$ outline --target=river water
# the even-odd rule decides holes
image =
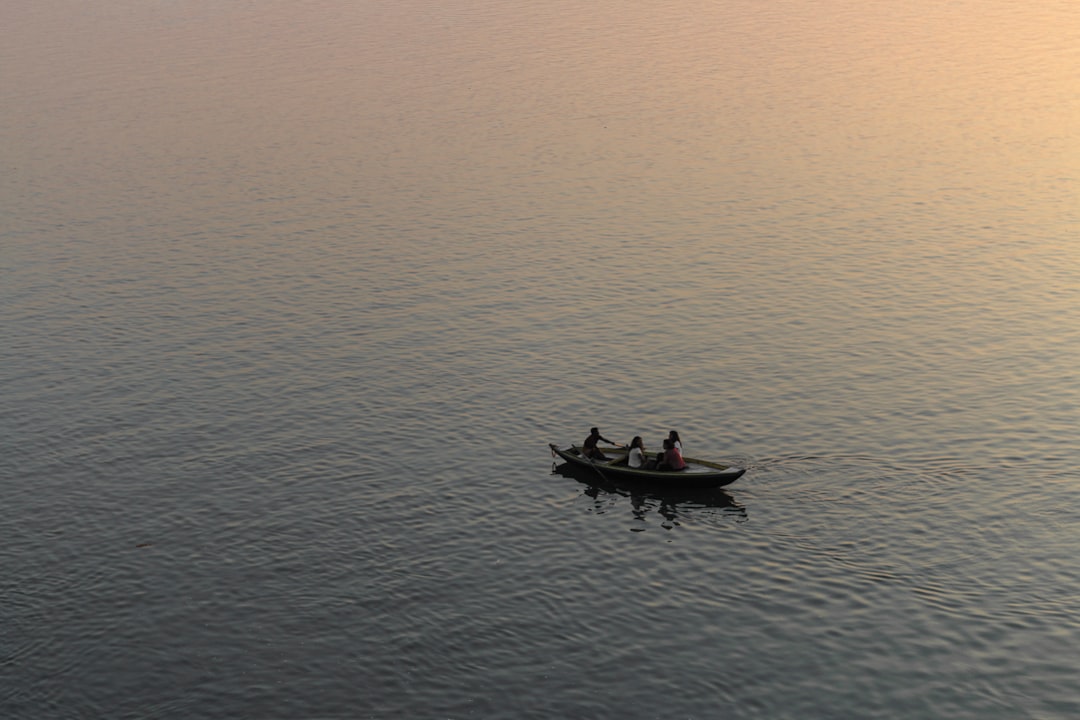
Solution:
[[[1080,480],[1077,426],[1080,419],[1080,10],[1066,0],[610,2],[434,0],[43,0],[0,8],[0,375],[4,398],[0,412],[0,716],[7,718],[1071,718],[1080,715]],[[620,491],[555,472],[546,443],[581,442],[591,425],[620,442],[640,433],[651,447],[677,428],[688,453],[748,468],[726,491],[684,496]]]

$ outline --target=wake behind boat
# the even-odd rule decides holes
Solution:
[[[603,448],[602,452],[608,456],[608,460],[595,460],[583,456],[580,447],[572,446],[564,450],[551,442],[550,446],[553,456],[561,458],[573,466],[590,469],[604,479],[610,481],[630,482],[676,488],[713,488],[730,484],[744,474],[745,470],[709,461],[684,457],[687,467],[678,471],[630,468],[627,464],[627,450],[623,448]]]

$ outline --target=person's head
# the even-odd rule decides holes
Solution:
[[[663,446],[665,450],[673,448],[674,444],[673,440],[670,437],[663,440]]]
[[[681,442],[678,432],[672,429],[669,433],[669,438],[674,442]]]
[[[643,441],[641,436],[635,436],[631,443],[631,448],[639,448],[643,447]]]
[[[597,427],[593,427],[590,431],[590,434],[594,436],[598,436],[600,433]]]

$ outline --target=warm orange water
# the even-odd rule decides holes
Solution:
[[[0,357],[5,403],[0,418],[0,551],[6,649],[2,717],[838,717],[1063,718],[1077,716],[1078,476],[1080,249],[1080,12],[1069,2],[517,2],[86,2],[47,0],[0,7]],[[546,442],[580,441],[591,424],[622,440],[680,429],[690,453],[748,466],[729,494],[691,499],[618,494],[550,473]]]

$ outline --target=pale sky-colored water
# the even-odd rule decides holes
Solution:
[[[1080,417],[1080,278],[1077,247],[1080,12],[1067,2],[603,2],[43,2],[0,7],[0,328],[4,388],[0,597],[12,680],[0,693],[4,717],[843,717],[1063,718],[1077,715],[1077,421]],[[591,424],[620,439],[679,428],[690,451],[748,467],[727,495],[693,498],[621,493],[551,473],[546,443],[580,441]]]
[[[228,199],[241,204],[257,193],[415,202],[492,203],[491,183],[529,193],[551,193],[570,214],[617,204],[638,221],[678,222],[678,214],[700,215],[716,203],[744,199],[798,206],[802,197],[835,188],[835,211],[854,217],[869,203],[943,202],[985,215],[979,200],[1029,212],[1058,233],[1075,220],[1078,121],[1075,19],[1068,3],[853,3],[708,4],[675,10],[667,3],[609,5],[476,3],[434,7],[412,3],[359,3],[354,6],[169,3],[135,12],[121,4],[63,3],[7,8],[6,78],[12,102],[6,104],[10,184],[51,187],[60,178],[88,174],[116,169],[107,189],[187,203]],[[199,169],[231,163],[261,181],[235,185]],[[1029,191],[1047,198],[1037,206],[1015,200]],[[282,160],[308,171],[281,173]]]

